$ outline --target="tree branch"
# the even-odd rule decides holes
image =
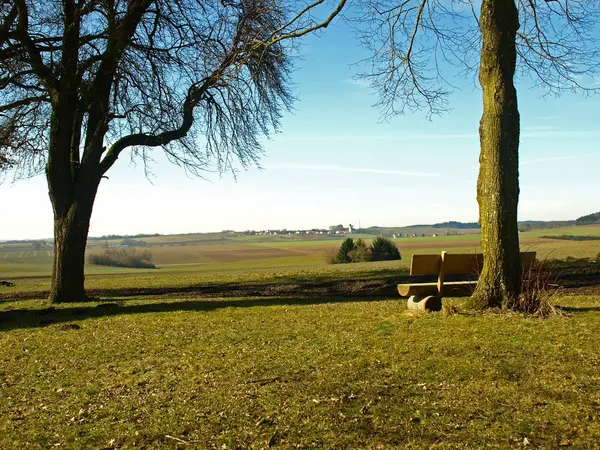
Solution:
[[[41,80],[53,96],[57,91],[56,80],[53,76],[51,71],[44,63],[38,48],[36,47],[28,33],[29,24],[28,19],[28,9],[25,0],[16,0],[15,6],[16,5],[18,12],[18,18],[16,30],[17,35],[24,46],[30,59],[30,63],[36,74]]]
[[[41,95],[43,96],[30,97],[18,100],[11,103],[0,105],[0,112],[4,112],[24,106],[29,104],[43,101],[47,102],[51,101],[50,100],[47,95]]]

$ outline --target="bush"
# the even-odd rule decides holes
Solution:
[[[354,245],[354,248],[347,254],[350,258],[351,262],[355,263],[362,262],[366,262],[371,261],[371,251],[367,245],[362,239],[358,239]]]
[[[142,240],[138,240],[130,238],[125,238],[121,243],[121,245],[125,246],[136,247],[142,247],[147,246],[147,242]]]
[[[338,250],[334,248],[329,248],[331,249],[327,249],[324,253],[324,260],[326,264],[337,264],[339,263],[338,258]]]
[[[150,251],[146,250],[141,251],[134,248],[124,248],[120,249],[106,249],[103,254],[92,254],[88,256],[88,263],[98,265],[117,267],[144,268],[157,268],[152,262],[152,255]]]
[[[391,239],[383,237],[377,237],[372,243],[370,248],[371,258],[372,262],[373,261],[401,260],[401,255],[399,250],[395,244]]]
[[[536,267],[533,263],[530,267],[524,267],[522,272],[521,283],[521,292],[519,298],[512,304],[506,305],[511,310],[528,314],[543,318],[561,314],[560,310],[552,304],[551,298],[558,291],[557,276],[554,272],[554,268],[549,266],[546,260]]]
[[[348,263],[352,262],[350,255],[349,255],[352,250],[354,250],[355,246],[354,240],[351,238],[346,238],[342,243],[338,251],[337,256],[337,263]]]

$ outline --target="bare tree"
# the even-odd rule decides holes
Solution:
[[[517,309],[521,274],[517,220],[519,185],[518,151],[520,122],[514,81],[516,72],[529,76],[548,94],[559,94],[565,91],[594,92],[594,87],[586,88],[586,82],[599,70],[600,54],[593,30],[598,23],[599,3],[595,0],[482,0],[480,12],[471,0],[366,0],[360,15],[355,18],[356,28],[364,45],[372,51],[372,56],[363,62],[369,67],[362,76],[370,79],[379,96],[379,105],[385,118],[411,110],[425,109],[429,116],[442,113],[447,110],[448,95],[452,91],[451,76],[477,72],[483,95],[483,113],[480,124],[480,168],[477,187],[484,265],[473,299],[473,305],[480,308],[504,305]]]
[[[45,170],[54,214],[55,256],[50,300],[54,302],[80,301],[85,299],[83,266],[89,223],[98,186],[105,174],[126,149],[146,162],[152,147],[161,147],[171,161],[196,175],[215,163],[219,170],[231,170],[236,160],[244,166],[256,162],[262,151],[258,137],[277,129],[282,110],[290,107],[293,98],[288,88],[291,46],[295,39],[328,26],[344,6],[346,0],[340,0],[327,12],[325,0],[316,0],[312,3],[256,0],[15,0],[0,2],[0,169],[11,170],[16,178],[35,175]]]

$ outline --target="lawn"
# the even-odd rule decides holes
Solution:
[[[399,298],[362,299],[277,297],[220,299],[147,297],[102,304],[92,303],[62,306],[55,310],[36,300],[0,303],[0,383],[0,448],[378,448],[559,448],[595,449],[600,439],[600,327],[600,296],[562,296],[556,301],[567,308],[567,316],[545,320],[498,314],[413,314]]]
[[[23,254],[21,262],[0,262],[1,279],[8,276],[18,285],[0,288],[0,448],[297,448],[556,448],[560,446],[595,449],[600,439],[600,326],[600,296],[597,288],[569,291],[554,300],[565,308],[566,316],[543,320],[512,314],[415,314],[393,293],[394,277],[406,275],[411,253],[476,251],[477,236],[399,239],[404,260],[375,263],[324,265],[322,251],[333,246],[331,242],[208,242],[177,246],[149,247],[173,258],[179,248],[186,262],[165,264],[153,271],[87,266],[86,287],[100,297],[97,302],[50,307],[43,299],[49,286],[49,258]],[[594,243],[544,240],[536,236],[522,236],[523,249],[535,249],[541,257],[590,257],[599,251]],[[213,262],[193,262],[193,253]],[[450,299],[446,303],[461,306],[461,299]]]

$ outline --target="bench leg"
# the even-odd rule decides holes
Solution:
[[[441,297],[437,296],[410,296],[407,302],[407,308],[410,309],[429,311],[441,311],[442,307],[442,301]]]

